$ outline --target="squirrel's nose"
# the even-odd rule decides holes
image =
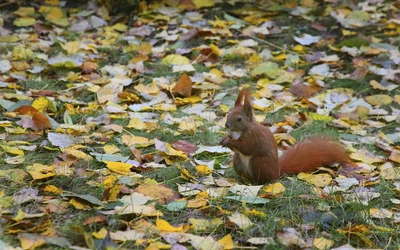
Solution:
[[[230,125],[227,121],[225,124],[226,129],[227,128],[231,127],[230,126]]]

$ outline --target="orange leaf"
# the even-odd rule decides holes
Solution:
[[[26,105],[22,105],[24,106],[21,106],[15,109],[13,112],[17,112],[21,115],[29,115],[33,116],[34,114],[39,113],[39,111],[31,106]]]
[[[42,130],[48,129],[52,129],[52,126],[49,119],[44,115],[41,113],[37,113],[33,115],[32,119],[34,123],[35,127],[34,129],[39,131]]]
[[[190,78],[187,74],[183,74],[178,81],[176,85],[172,90],[175,94],[178,94],[184,97],[188,97],[191,96],[192,88],[192,82]]]

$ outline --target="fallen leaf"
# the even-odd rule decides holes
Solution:
[[[183,74],[179,79],[175,86],[172,90],[173,93],[184,97],[188,97],[192,95],[192,82],[190,78],[187,74]]]

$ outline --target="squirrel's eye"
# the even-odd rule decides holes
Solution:
[[[240,116],[238,117],[237,118],[238,123],[239,122],[242,121],[242,117]]]

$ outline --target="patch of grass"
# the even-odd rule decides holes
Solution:
[[[242,55],[234,54],[228,54],[223,57],[223,60],[225,63],[238,65],[239,64],[244,64],[246,60]]]
[[[102,60],[100,60],[98,64],[100,69],[101,68],[107,65],[119,64],[123,65],[127,65],[129,61],[130,60],[136,55],[135,52],[131,52],[125,53],[123,52],[122,48],[100,48],[99,47],[98,52],[102,54]]]
[[[64,83],[58,82],[60,81],[45,79],[34,79],[36,80],[20,81],[19,83],[22,87],[26,89],[37,90],[51,90],[56,91],[61,89],[65,89],[65,87]]]
[[[144,62],[145,68],[149,69],[150,72],[149,73],[151,76],[151,78],[160,77],[171,76],[171,73],[172,71],[170,67],[166,65],[159,63]],[[151,83],[153,81],[150,79],[144,79],[149,83]]]
[[[155,179],[157,182],[162,183],[174,189],[177,189],[176,184],[178,183],[182,184],[187,182],[182,178],[180,178],[180,176],[181,170],[176,166],[167,166],[169,167],[157,169],[144,172],[142,174],[149,178]]]
[[[294,110],[289,110],[284,108],[272,113],[268,112],[266,115],[265,121],[269,123],[273,124],[284,121],[285,120],[285,116],[290,115],[293,111]]]
[[[28,152],[25,153],[25,162],[27,165],[31,165],[35,163],[38,163],[46,165],[48,164],[52,164],[54,159],[60,152],[59,150],[49,150],[42,148],[40,148],[34,151]]]
[[[339,134],[338,130],[330,126],[327,122],[314,120],[310,123],[302,126],[294,130],[290,133],[296,140],[301,141],[312,136],[321,135],[327,136],[333,138],[339,138]]]
[[[60,43],[58,42],[54,44],[48,52],[49,58],[56,56],[61,53],[64,53],[64,49],[62,48]]]

